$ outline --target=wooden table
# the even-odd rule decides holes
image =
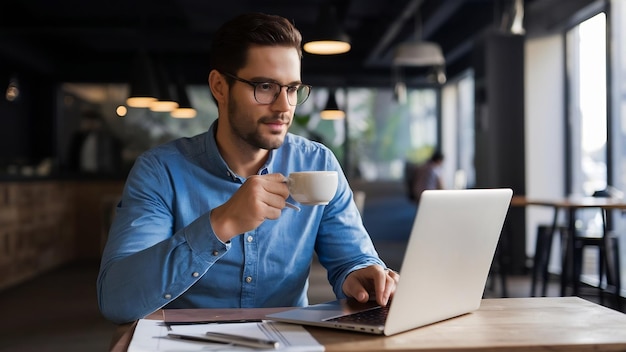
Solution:
[[[618,259],[613,257],[612,245],[609,235],[609,227],[607,223],[607,212],[610,210],[626,210],[626,202],[623,200],[619,200],[611,198],[593,197],[577,197],[555,198],[530,198],[523,196],[514,196],[511,202],[511,206],[543,206],[552,207],[554,210],[549,239],[548,239],[546,251],[550,254],[551,248],[552,240],[558,227],[558,216],[560,210],[566,211],[568,232],[565,237],[565,251],[561,259],[562,263],[561,283],[561,296],[567,296],[566,290],[569,283],[572,285],[573,295],[578,295],[579,291],[580,272],[576,270],[576,266],[573,264],[574,246],[574,242],[573,237],[576,232],[576,211],[580,209],[588,209],[595,208],[601,210],[603,225],[603,233],[602,238],[604,242],[604,247],[606,250],[604,254],[604,263],[607,272],[607,276],[617,278],[618,274],[613,271],[614,264]],[[543,283],[542,296],[546,296],[546,281],[548,274],[548,264],[546,260],[543,270]],[[535,292],[536,273],[533,269],[533,275],[531,293],[532,297]],[[616,287],[617,295],[619,295],[619,287]]]
[[[626,351],[626,314],[621,313],[577,297],[537,297],[535,298],[512,298],[484,299],[479,310],[456,318],[388,337],[311,327],[306,329],[330,352],[338,351],[509,351]],[[111,351],[118,352],[126,351],[132,337],[134,324],[126,324],[119,327],[112,341]],[[199,309],[195,310],[199,319],[203,316],[229,315],[229,309]],[[147,319],[163,319],[163,310],[151,314]],[[256,316],[255,309],[241,310],[237,311],[249,312],[252,316]]]

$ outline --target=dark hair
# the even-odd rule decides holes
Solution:
[[[211,68],[220,71],[234,74],[246,64],[248,50],[251,45],[274,46],[284,46],[296,48],[300,57],[302,57],[301,44],[302,38],[301,34],[290,21],[283,17],[275,15],[269,15],[261,13],[249,13],[234,18],[222,25],[215,34],[212,42],[210,54],[210,62]]]

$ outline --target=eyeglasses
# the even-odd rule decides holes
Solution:
[[[226,72],[220,72],[224,75],[241,82],[248,84],[254,88],[254,96],[256,101],[260,104],[268,105],[274,103],[285,86],[287,94],[287,100],[290,106],[295,106],[303,104],[308,99],[312,86],[304,84],[288,85],[283,85],[273,82],[254,82],[246,80]]]

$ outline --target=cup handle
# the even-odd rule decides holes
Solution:
[[[299,212],[300,211],[302,210],[297,206],[289,202],[286,202],[286,207],[289,208],[290,208]]]

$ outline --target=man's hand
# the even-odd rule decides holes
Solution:
[[[349,297],[353,297],[360,302],[367,302],[370,298],[371,293],[375,295],[377,303],[382,306],[387,305],[388,301],[393,295],[396,289],[397,284],[401,276],[396,272],[389,269],[385,269],[378,265],[373,265],[368,267],[353,271],[347,276],[342,288],[344,293]]]
[[[285,206],[285,200],[289,195],[289,191],[285,182],[285,178],[282,174],[276,173],[265,175],[256,175],[249,177],[227,202],[212,210],[211,215],[211,224],[217,236],[224,242],[228,242],[232,238],[240,234],[258,227],[261,223],[267,219],[278,219],[282,210]]]

